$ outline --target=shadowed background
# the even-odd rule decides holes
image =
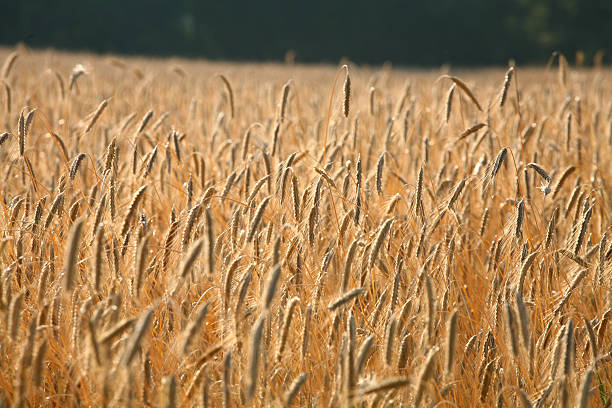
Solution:
[[[0,14],[6,17],[0,27],[0,45],[12,45],[21,42],[30,46],[129,54],[172,55],[232,60],[283,60],[290,49],[298,62],[335,62],[344,57],[359,63],[377,64],[387,61],[408,66],[432,66],[448,63],[456,65],[505,65],[511,57],[521,64],[545,63],[553,51],[562,51],[572,62],[577,51],[583,52],[585,65],[590,65],[597,51],[610,52],[612,37],[612,1],[606,0],[440,0],[430,1],[368,0],[336,1],[312,0],[297,2],[274,0],[236,0],[214,1],[180,0],[87,0],[5,0],[0,2]]]

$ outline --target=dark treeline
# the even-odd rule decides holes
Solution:
[[[0,44],[11,45],[21,42],[33,47],[44,47],[130,54],[171,55],[237,60],[282,60],[288,50],[294,50],[298,62],[335,61],[343,57],[357,62],[377,64],[386,61],[404,65],[427,66],[449,63],[457,65],[504,64],[512,57],[520,64],[544,63],[554,50],[563,52],[572,61],[576,51],[582,50],[589,64],[597,50],[610,51],[612,40],[612,0],[434,0],[430,1],[372,0],[307,0],[301,1],[265,0],[0,0],[0,14],[4,16],[0,28]]]

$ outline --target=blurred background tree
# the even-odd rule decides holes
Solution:
[[[0,14],[6,17],[0,27],[0,44],[11,45],[22,42],[30,46],[129,54],[170,55],[236,60],[282,60],[287,51],[293,50],[299,62],[335,62],[344,57],[359,63],[379,64],[385,61],[412,66],[432,66],[448,63],[456,65],[504,65],[511,57],[521,64],[544,63],[554,50],[562,51],[572,62],[577,51],[583,51],[588,65],[598,50],[610,51],[612,40],[612,0],[440,0],[424,1],[390,0],[311,0],[296,2],[281,0],[226,0],[220,1],[188,0],[1,0]]]

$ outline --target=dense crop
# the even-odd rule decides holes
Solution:
[[[0,99],[0,180],[0,398],[12,406],[475,406],[603,406],[612,402],[612,307],[610,226],[612,195],[612,77],[608,69],[576,70],[560,55],[558,68],[486,70],[456,73],[318,66],[223,64],[178,60],[121,59],[20,49],[16,54],[5,50]]]

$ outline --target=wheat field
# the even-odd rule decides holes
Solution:
[[[612,71],[604,67],[579,68],[558,54],[546,68],[408,70],[384,67],[226,63],[176,59],[150,59],[18,49],[0,49],[3,66],[0,96],[0,197],[0,406],[329,407],[612,406],[612,238],[607,235],[612,215],[612,118]]]

